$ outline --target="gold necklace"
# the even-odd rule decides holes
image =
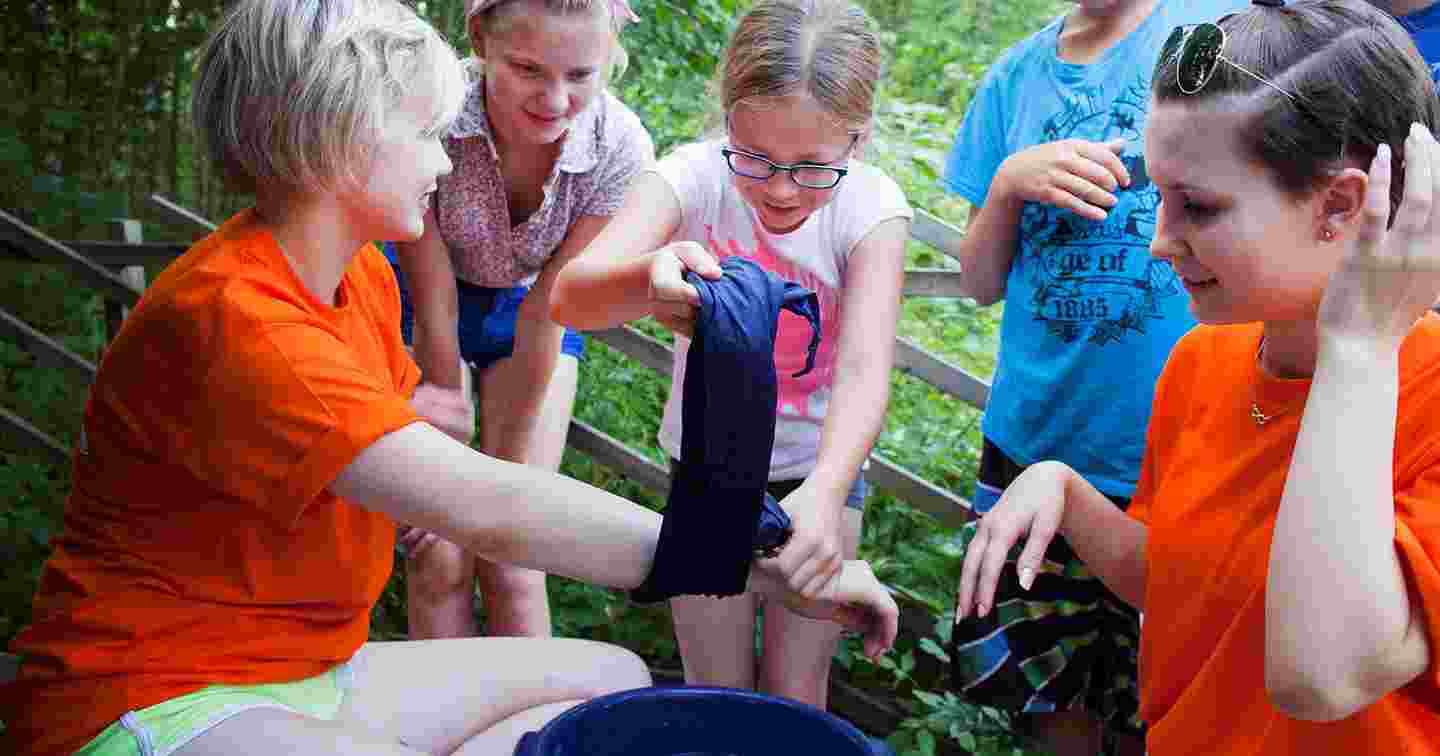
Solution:
[[[1267,414],[1260,410],[1256,393],[1256,385],[1252,385],[1252,402],[1250,413],[1252,419],[1258,427],[1262,427],[1277,417],[1286,413],[1292,407],[1285,407],[1272,414]],[[1257,372],[1262,377],[1264,373],[1263,362],[1263,357],[1265,345],[1265,338],[1263,334],[1256,355],[1256,364]]]

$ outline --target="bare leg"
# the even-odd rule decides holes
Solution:
[[[440,539],[413,558],[406,560],[407,574],[407,609],[410,637],[415,640],[472,637],[478,633],[473,609],[476,574],[476,560],[454,543]]]
[[[715,685],[751,689],[755,688],[755,622],[756,600],[752,593],[721,599],[688,596],[675,598],[670,601],[675,632],[681,653],[686,683],[694,685]]]
[[[760,662],[760,691],[800,701],[822,709],[827,708],[829,676],[833,657],[843,629],[837,624],[809,619],[793,613],[777,602],[766,602],[765,611],[763,655]],[[848,508],[844,512],[845,539],[844,552],[846,560],[855,557],[861,532],[862,512]]]
[[[518,738],[576,703],[595,696],[650,685],[649,674],[639,657],[615,646],[578,640],[513,638],[474,639],[366,644],[356,664],[356,682],[335,721],[325,722],[277,710],[262,709],[243,712],[203,734],[178,752],[178,756],[246,756],[257,753],[340,753],[370,756],[425,753],[450,754],[463,747],[466,754],[510,755]]]
[[[1063,712],[1026,714],[1035,738],[1047,751],[1055,756],[1098,756],[1102,745],[1102,730],[1100,724],[1084,710],[1072,710]]]
[[[544,572],[476,559],[476,570],[486,611],[486,631],[488,635],[546,637],[552,633]],[[572,356],[560,354],[527,447],[524,463],[552,471],[558,470],[565,446],[578,380],[578,360]],[[508,398],[524,388],[517,383],[531,379],[514,371],[511,360],[497,361],[480,378],[481,449],[490,455],[503,446],[504,437],[517,422]]]

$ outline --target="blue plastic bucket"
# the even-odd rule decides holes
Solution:
[[[514,756],[793,756],[799,753],[824,754],[828,756],[879,756],[892,752],[880,742],[870,739],[851,724],[827,712],[797,702],[744,690],[718,687],[682,686],[644,688],[597,697],[570,709],[537,731],[525,734],[517,746]]]

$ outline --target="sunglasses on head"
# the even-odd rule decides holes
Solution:
[[[1201,91],[1212,78],[1219,64],[1223,62],[1285,96],[1293,102],[1298,102],[1296,96],[1267,79],[1230,60],[1223,54],[1226,38],[1225,30],[1213,22],[1195,25],[1175,27],[1163,47],[1156,68],[1156,73],[1173,59],[1176,63],[1177,86],[1183,94],[1193,95]]]

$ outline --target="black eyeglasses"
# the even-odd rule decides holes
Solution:
[[[1202,23],[1192,27],[1178,26],[1173,30],[1162,49],[1156,68],[1156,73],[1173,59],[1178,58],[1176,65],[1177,86],[1183,94],[1192,95],[1202,90],[1211,79],[1219,63],[1223,62],[1273,89],[1298,104],[1296,96],[1274,83],[1227,58],[1223,54],[1226,38],[1223,28],[1213,23]]]
[[[779,171],[787,172],[792,181],[802,187],[812,189],[825,189],[834,188],[847,173],[848,169],[821,164],[803,162],[790,165],[777,164],[763,156],[727,147],[720,149],[731,171],[739,176],[759,180],[766,180]],[[847,157],[860,135],[855,135],[846,151]]]

